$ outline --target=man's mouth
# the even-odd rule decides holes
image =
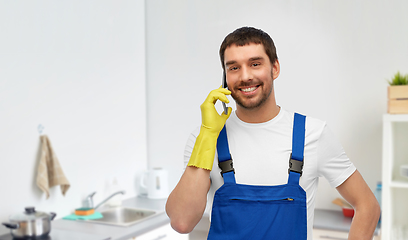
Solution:
[[[254,87],[250,87],[240,88],[240,92],[241,91],[245,93],[249,93],[254,91],[260,86],[252,86]]]

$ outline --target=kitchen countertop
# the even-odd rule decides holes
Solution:
[[[44,240],[108,240],[111,238],[109,237],[104,237],[100,235],[94,233],[90,234],[86,233],[74,232],[66,230],[54,229],[52,229],[52,230],[48,236],[49,237],[43,238],[41,239]],[[14,240],[14,239],[10,233],[10,230],[9,233],[0,236],[0,240]]]
[[[112,240],[125,240],[145,233],[168,223],[169,223],[169,219],[165,212],[165,207],[166,199],[155,200],[139,196],[122,201],[122,206],[126,207],[153,210],[159,212],[154,216],[150,217],[136,224],[126,227],[95,223],[83,221],[77,221],[61,219],[55,220],[52,223],[52,231],[56,230],[58,231],[63,230],[81,234],[96,234],[102,237],[101,240],[107,239]],[[78,238],[69,238],[69,240],[76,239]]]
[[[52,228],[58,230],[66,230],[79,233],[88,234],[96,234],[105,237],[100,240],[125,240],[145,233],[168,223],[169,223],[169,219],[165,212],[165,207],[166,199],[158,200],[149,199],[145,197],[135,197],[123,201],[122,206],[127,207],[146,209],[150,210],[154,210],[158,212],[155,216],[128,227],[115,226],[95,223],[90,223],[83,221],[76,221],[60,219],[53,221]],[[342,211],[338,210],[315,209],[315,212],[313,228],[335,231],[349,232],[352,219],[343,215]],[[380,225],[379,223],[376,229],[374,235],[378,235],[380,230]],[[74,238],[78,240],[82,238]],[[65,240],[62,237],[61,240]]]
[[[313,228],[320,229],[329,230],[334,231],[349,232],[352,220],[352,218],[346,217],[343,215],[342,211],[332,210],[319,209],[315,209],[314,216],[314,221]],[[380,224],[378,224],[376,229],[374,235],[378,235],[379,233],[380,228]]]

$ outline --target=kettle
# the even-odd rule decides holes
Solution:
[[[163,199],[167,198],[169,194],[168,181],[168,173],[165,169],[159,168],[154,168],[150,170],[145,172],[144,173],[141,178],[141,184],[140,182],[141,187],[147,190],[147,197],[151,199]]]

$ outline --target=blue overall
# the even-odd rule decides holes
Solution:
[[[207,240],[237,240],[241,239],[258,240],[265,240],[269,239],[278,240],[307,240],[307,218],[306,193],[299,184],[299,180],[302,173],[305,131],[305,116],[295,113],[293,129],[292,146],[292,152],[289,164],[289,170],[288,183],[283,185],[273,186],[261,186],[237,184],[235,180],[235,175],[229,150],[225,126],[219,136],[217,143],[217,148],[220,168],[225,183],[217,190],[214,196],[210,229]]]

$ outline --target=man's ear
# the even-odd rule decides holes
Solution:
[[[274,80],[279,76],[280,72],[280,65],[278,60],[276,60],[272,66],[272,72],[273,80]]]

